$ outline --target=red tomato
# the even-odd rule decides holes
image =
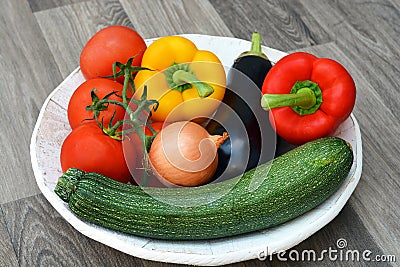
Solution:
[[[67,137],[62,144],[60,158],[63,173],[69,168],[77,168],[87,172],[97,172],[117,181],[126,183],[132,178],[127,163],[127,161],[131,169],[136,161],[136,156],[134,144],[128,139],[121,141],[116,140],[103,133],[96,123],[92,122],[83,124],[73,130]]]
[[[110,80],[102,78],[98,78],[96,79],[92,79],[85,82],[78,87],[73,94],[70,99],[68,107],[68,118],[71,128],[74,129],[87,119],[93,118],[94,115],[92,110],[86,110],[86,107],[92,104],[91,92],[94,87],[96,89],[95,94],[101,99],[115,90],[117,95],[112,95],[107,99],[122,101],[121,95],[123,87],[120,83]],[[112,104],[109,104],[108,108],[100,112],[99,119],[100,123],[102,121],[105,126],[107,127],[115,111],[113,122],[124,119],[125,112],[124,108],[120,106]],[[132,96],[132,92],[128,91],[126,96],[131,97]]]
[[[88,42],[83,49],[80,56],[80,67],[83,75],[86,79],[90,79],[99,77],[112,75],[112,64],[117,61],[125,64],[129,58],[135,56],[131,66],[140,66],[143,54],[147,47],[142,37],[134,30],[128,27],[122,26],[110,26],[103,29],[96,33]],[[123,83],[123,76],[117,80]]]

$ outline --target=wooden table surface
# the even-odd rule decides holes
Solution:
[[[320,252],[336,245],[336,241],[341,238],[346,239],[349,249],[361,251],[370,250],[372,255],[395,256],[398,262],[360,262],[332,261],[326,257],[322,262],[290,261],[283,262],[276,257],[266,261],[254,260],[235,264],[231,266],[295,266],[299,265],[332,266],[352,265],[359,266],[396,266],[400,260],[400,196],[399,192],[400,166],[399,162],[400,110],[400,0],[268,0],[247,1],[233,0],[108,0],[1,0],[0,11],[0,112],[1,123],[0,144],[2,151],[0,170],[0,266],[172,266],[176,265],[144,260],[127,255],[88,238],[74,230],[50,205],[37,187],[30,162],[29,148],[30,138],[40,109],[47,95],[78,66],[80,52],[83,46],[94,33],[109,25],[126,25],[135,29],[145,38],[184,33],[196,33],[249,39],[253,30],[258,30],[262,34],[265,45],[284,51],[307,51],[319,56],[332,58],[342,63],[355,79],[358,91],[354,114],[360,124],[363,144],[363,170],[361,179],[354,193],[340,214],[328,225],[294,248],[298,251],[313,250]]]

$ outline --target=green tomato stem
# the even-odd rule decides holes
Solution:
[[[124,71],[125,74],[124,79],[122,94],[123,103],[127,105],[128,105],[127,96],[127,89],[129,84],[130,76],[132,75],[130,69],[128,68],[127,67]]]
[[[147,128],[151,131],[151,132],[154,137],[157,133],[157,131],[150,125],[152,124],[146,123]]]

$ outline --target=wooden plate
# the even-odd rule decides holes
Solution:
[[[238,236],[213,240],[199,241],[170,241],[151,239],[129,235],[106,229],[79,219],[72,213],[67,204],[60,199],[53,191],[58,179],[62,174],[59,159],[60,148],[64,139],[70,131],[66,110],[69,99],[73,92],[84,80],[79,68],[77,68],[49,95],[42,107],[33,132],[30,145],[31,161],[37,183],[43,194],[54,208],[77,230],[90,238],[133,256],[156,261],[196,265],[220,265],[253,259],[268,253],[289,249],[309,237],[328,223],[340,212],[354,190],[360,178],[362,169],[362,150],[360,129],[355,118],[352,114],[340,127],[334,135],[341,137],[352,144],[354,152],[354,163],[348,176],[337,192],[321,205],[306,214],[279,226],[265,230]],[[199,48],[212,51],[220,58],[224,66],[231,66],[234,60],[241,52],[246,51],[250,48],[250,42],[234,38],[189,34],[184,36],[192,40]],[[273,63],[278,61],[285,53],[263,46],[263,51]],[[151,43],[153,38],[146,42]]]

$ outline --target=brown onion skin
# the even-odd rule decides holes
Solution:
[[[160,132],[155,138],[153,142],[149,153],[149,157],[153,171],[158,177],[169,183],[180,186],[198,186],[207,183],[213,176],[216,170],[218,163],[217,149],[221,142],[221,138],[227,138],[227,136],[221,137],[210,136],[208,132],[201,126],[193,122],[184,121],[182,122],[176,122],[164,128]],[[200,145],[201,140],[207,141]],[[205,161],[200,161],[202,156]],[[203,155],[200,151],[204,151]],[[182,161],[178,160],[182,157]]]

